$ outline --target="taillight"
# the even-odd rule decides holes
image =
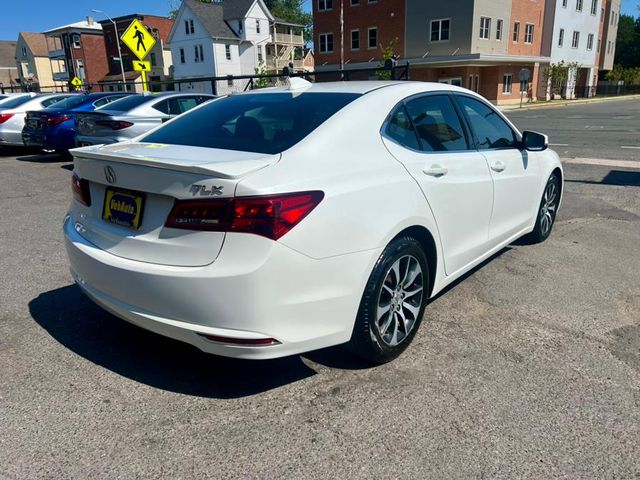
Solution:
[[[252,233],[276,240],[282,237],[307,216],[324,198],[324,193],[320,191],[303,192],[249,197],[239,197],[228,199],[196,200],[176,201],[165,223],[166,227],[182,229],[210,231],[224,231],[244,233]]]
[[[102,120],[97,120],[99,121],[95,121],[95,124],[101,126],[105,126],[109,127],[114,130],[120,130],[126,128],[127,128],[133,125],[133,123],[125,121]]]
[[[14,114],[0,114],[0,124],[4,123],[14,116]]]
[[[92,206],[91,205],[91,201],[89,183],[86,179],[81,179],[78,175],[74,173],[72,177],[72,187],[74,198],[81,203],[88,207]]]
[[[54,117],[46,117],[45,121],[44,122],[47,128],[48,127],[56,126],[72,118],[71,116],[63,115],[64,116]]]
[[[246,338],[237,338],[218,336],[215,335],[199,334],[203,337],[211,341],[217,342],[237,345],[256,346],[265,346],[281,344],[278,340],[271,338],[248,339]]]

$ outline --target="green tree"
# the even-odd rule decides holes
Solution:
[[[620,15],[616,43],[616,49],[614,63],[626,69],[640,66],[640,16],[636,19],[629,15]],[[604,44],[601,48],[607,48]]]
[[[265,0],[265,4],[271,12],[273,16],[298,24],[303,25],[304,32],[304,36],[307,41],[311,41],[312,37],[312,27],[313,19],[311,14],[307,12],[306,13],[302,7],[305,1],[297,0]]]

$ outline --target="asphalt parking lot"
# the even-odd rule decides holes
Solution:
[[[550,132],[552,143],[566,161],[565,199],[552,237],[541,246],[511,245],[435,298],[413,344],[396,362],[370,369],[338,348],[273,361],[247,362],[209,356],[183,344],[143,331],[109,315],[82,296],[69,277],[60,226],[70,198],[70,163],[59,157],[0,151],[0,433],[0,478],[481,478],[640,478],[640,100],[604,103],[509,112],[518,127]]]

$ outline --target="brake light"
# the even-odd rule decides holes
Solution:
[[[176,201],[165,223],[165,227],[183,229],[209,231],[224,231],[244,233],[252,233],[276,240],[285,235],[306,217],[324,198],[324,194],[321,190],[295,193],[225,199]]]
[[[72,177],[72,185],[73,195],[75,199],[87,207],[91,207],[91,201],[89,183],[86,179],[81,179],[78,175],[74,173]]]
[[[44,121],[44,122],[47,128],[48,127],[56,126],[66,121],[71,119],[73,117],[66,115],[62,115],[64,116],[54,117],[46,117]]]
[[[120,130],[126,128],[127,128],[133,125],[133,123],[125,121],[102,120],[97,120],[99,121],[95,121],[95,124],[101,126],[105,126],[109,127],[114,130]]]
[[[223,343],[239,345],[256,346],[264,346],[280,344],[280,342],[275,339],[271,338],[247,339],[243,338],[238,338],[226,337],[213,335],[199,334],[203,337],[211,341]]]
[[[0,114],[0,124],[4,123],[14,116],[14,114]]]

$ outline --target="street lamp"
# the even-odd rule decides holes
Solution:
[[[117,24],[106,12],[96,9],[91,9],[92,12],[97,13],[102,13],[113,23],[116,42],[118,51],[119,59],[120,66],[124,90],[126,91],[127,87],[126,86],[126,80],[123,63],[119,37],[118,36]]]

